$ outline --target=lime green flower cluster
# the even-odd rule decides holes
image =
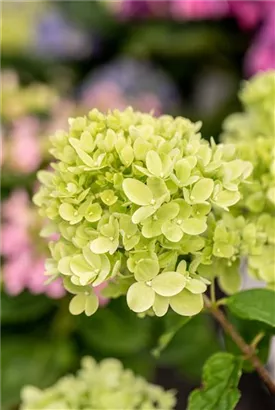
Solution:
[[[60,240],[50,245],[52,257],[47,263],[46,269],[48,274],[54,277],[62,275],[66,289],[75,295],[70,304],[71,314],[79,314],[84,311],[89,316],[97,310],[98,302],[92,288],[108,280],[110,282],[105,294],[112,298],[127,293],[127,302],[130,309],[138,313],[152,313],[162,317],[170,307],[180,315],[196,315],[203,307],[203,295],[209,282],[196,273],[206,242],[204,235],[208,226],[208,216],[214,207],[226,211],[240,200],[239,185],[253,172],[250,162],[235,159],[235,145],[209,143],[201,138],[199,131],[200,123],[195,124],[184,118],[165,116],[155,118],[148,114],[142,114],[129,108],[123,112],[116,110],[105,115],[94,109],[87,116],[69,120],[70,132],[57,132],[53,139],[51,152],[59,162],[52,164],[54,172],[41,171],[38,176],[42,185],[34,200],[41,209],[41,214],[52,221],[52,230],[61,234]]]
[[[6,121],[14,120],[19,117],[25,115],[29,115],[32,113],[43,113],[48,111],[58,100],[58,95],[56,90],[41,83],[30,84],[30,85],[23,87],[20,82],[16,72],[7,70],[1,73],[1,79],[2,85],[1,95],[2,101],[0,114],[2,119]]]
[[[226,259],[232,254],[235,258],[246,257],[248,272],[258,279],[265,281],[271,287],[275,287],[275,151],[275,70],[255,76],[251,81],[246,83],[240,93],[240,98],[244,107],[244,112],[231,115],[225,120],[222,138],[225,143],[234,143],[238,157],[253,164],[253,171],[247,184],[242,184],[240,190],[242,197],[240,201],[231,208],[231,216],[223,214],[221,219],[215,226],[216,231],[213,238],[215,251],[213,253],[217,258],[220,251]],[[230,275],[228,275],[227,280],[221,279],[227,291],[236,291],[232,280],[230,285]],[[235,275],[235,286],[241,280]],[[224,238],[222,247],[219,238]],[[226,271],[230,268],[232,273],[233,268],[226,266]]]
[[[44,409],[77,410],[111,410],[120,410],[124,409],[131,410],[150,410],[159,409],[172,410],[176,403],[175,393],[172,391],[164,391],[162,387],[151,384],[141,377],[134,375],[131,370],[125,370],[119,361],[111,358],[103,360],[97,364],[94,359],[90,357],[86,357],[82,359],[82,367],[78,372],[76,376],[72,375],[68,375],[62,378],[54,385],[44,390],[31,386],[24,387],[21,394],[22,402],[20,410],[40,410]]]
[[[245,264],[246,269],[255,279],[264,281],[268,283],[269,287],[275,288],[275,274],[274,270],[275,262],[275,218],[265,212],[258,217],[253,219],[248,219],[241,215],[235,216],[231,213],[224,212],[220,215],[215,215],[211,214],[208,220],[207,244],[203,252],[202,263],[198,268],[198,273],[212,281],[214,277],[217,277],[220,286],[226,293],[231,294],[235,293],[241,288],[241,278],[240,274],[241,266]]]
[[[231,114],[224,122],[224,138],[234,140],[235,142],[244,141],[251,141],[259,136],[270,137],[274,137],[275,117],[274,97],[275,95],[275,70],[271,70],[264,73],[260,73],[256,75],[248,81],[244,82],[239,94],[240,100],[244,108],[244,112]]]
[[[222,136],[224,141],[236,144],[236,148],[239,158],[250,161],[253,165],[254,170],[249,184],[243,185],[243,200],[237,204],[248,212],[255,213],[266,212],[275,215],[275,71],[269,71],[269,72],[257,75],[250,81],[246,83],[240,93],[240,98],[244,108],[244,112],[231,115],[224,121],[224,132]]]

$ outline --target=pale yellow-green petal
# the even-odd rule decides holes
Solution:
[[[71,300],[69,306],[69,310],[72,315],[78,315],[85,311],[85,307],[86,301],[86,297],[84,293],[80,293],[80,294],[74,296]]]
[[[191,192],[190,199],[195,202],[198,203],[206,201],[211,195],[213,191],[214,187],[214,183],[212,179],[208,178],[203,178],[196,182]]]
[[[133,284],[132,284],[128,290],[126,300],[127,298],[127,303],[130,309],[137,313],[145,312],[147,310],[153,305],[155,298],[155,293],[151,287],[142,282],[137,282]]]
[[[132,217],[132,222],[135,224],[137,224],[143,221],[152,215],[155,211],[154,207],[149,205],[150,206],[144,206],[135,211]]]
[[[159,295],[167,297],[169,296],[173,296],[177,294],[182,291],[185,286],[186,282],[186,281],[185,277],[181,274],[177,272],[165,272],[158,275],[152,280],[152,284],[151,285],[155,292]]]
[[[186,285],[186,289],[187,289],[192,293],[196,294],[200,294],[205,292],[207,288],[206,284],[202,281],[198,279],[193,279],[193,278],[189,280],[188,281]]]
[[[168,221],[167,221],[162,224],[161,230],[163,234],[169,241],[174,242],[178,242],[182,239],[183,235],[182,229],[179,226],[172,222]]]
[[[173,310],[180,315],[187,316],[192,316],[198,314],[203,308],[203,299],[201,294],[193,294],[184,288],[183,291],[176,295],[170,298],[170,305]]]
[[[162,162],[157,152],[152,150],[151,150],[147,153],[146,158],[146,166],[147,168],[151,173],[152,174],[157,177],[160,177],[162,173]]]
[[[153,306],[153,310],[156,315],[156,316],[160,317],[164,316],[167,312],[169,307],[169,298],[161,296],[157,294],[155,294],[155,298]]]
[[[153,198],[151,190],[143,183],[140,181],[132,178],[128,178],[123,181],[122,187],[125,194],[130,201],[135,204],[143,206],[148,205],[150,204]]]
[[[85,312],[87,316],[91,316],[92,315],[97,311],[99,304],[98,298],[94,293],[90,293],[92,294],[86,296],[85,308]]]
[[[103,254],[109,252],[113,245],[111,240],[105,237],[99,237],[91,242],[90,247],[91,251],[95,253],[96,254]]]
[[[148,259],[143,259],[139,261],[135,267],[134,273],[136,281],[148,281],[152,279],[158,274],[159,270],[159,265],[158,260]]]
[[[204,232],[207,228],[206,218],[196,219],[198,218],[190,218],[183,221],[182,222],[180,226],[183,231],[184,232],[190,235],[198,235]]]

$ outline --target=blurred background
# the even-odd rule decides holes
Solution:
[[[179,400],[178,409],[184,409],[189,391],[199,385],[202,366],[209,355],[225,346],[214,323],[206,316],[202,314],[194,318],[176,334],[169,346],[156,358],[151,354],[164,330],[173,328],[174,317],[138,319],[126,306],[124,300],[102,301],[102,308],[92,318],[71,316],[68,311],[68,298],[59,282],[44,286],[44,262],[47,257],[47,245],[39,232],[44,225],[30,199],[37,188],[36,171],[49,165],[50,158],[48,153],[49,137],[56,129],[66,129],[68,117],[83,114],[95,107],[103,111],[115,108],[122,109],[129,105],[141,111],[185,116],[195,121],[203,120],[202,134],[207,140],[212,136],[218,141],[224,117],[240,108],[237,96],[240,82],[259,71],[275,68],[275,1],[179,0],[147,1],[140,0],[102,1],[22,1],[2,1],[1,75],[2,187],[1,289],[2,355],[2,405],[4,410],[18,409],[21,387],[27,383],[43,387],[50,385],[62,375],[78,368],[80,357],[87,353],[98,359],[111,356],[121,359],[126,366],[167,388],[177,387]],[[242,398],[237,410],[267,410],[274,408],[256,375],[248,372],[241,380]],[[266,360],[268,342],[264,340],[260,346],[260,355]],[[248,342],[250,337],[242,323],[237,323]]]

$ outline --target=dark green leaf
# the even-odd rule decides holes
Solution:
[[[17,296],[12,297],[7,295],[6,293],[2,292],[1,295],[1,320],[2,324],[12,324],[16,323],[27,322],[38,319],[53,309],[54,305],[54,301],[48,298],[44,295],[33,295],[27,292],[24,292]]]
[[[152,354],[157,358],[160,354],[167,346],[174,337],[177,332],[186,324],[190,321],[191,317],[183,317],[172,312],[170,312],[164,317],[165,323],[165,330],[164,332],[159,338],[156,348],[153,349]]]
[[[130,311],[126,304],[125,300],[120,298],[112,301],[104,308],[98,310],[96,314],[90,317],[85,317],[83,314],[76,318],[79,333],[89,349],[93,348],[95,351],[99,352],[105,356],[118,356],[122,357],[137,353],[142,349],[146,348],[150,342],[151,332],[150,327],[152,322],[149,317],[141,319],[134,313]]]
[[[217,335],[213,326],[213,324],[208,315],[201,313],[193,318],[181,328],[180,328],[164,351],[161,352],[159,359],[160,363],[165,366],[175,366],[190,380],[196,382],[200,380],[203,366],[208,357],[209,357],[220,349]]]
[[[241,375],[242,361],[241,359],[228,353],[223,353],[219,352],[209,358],[205,364],[203,371],[203,388],[194,390],[189,397],[187,410],[233,410],[238,402],[240,397],[240,393],[237,387]]]
[[[227,305],[233,314],[241,318],[249,320],[254,320],[268,324],[270,326],[275,327],[275,293],[273,290],[263,289],[253,289],[240,292],[232,296],[227,299]]]
[[[72,369],[75,357],[71,343],[67,340],[62,343],[57,341],[37,339],[33,337],[27,337],[19,335],[15,335],[2,338],[1,354],[2,368],[2,403],[3,407],[19,403],[19,396],[21,388],[27,384],[31,384],[41,388],[46,387],[55,382],[58,378]]]

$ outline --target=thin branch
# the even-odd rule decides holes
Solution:
[[[246,343],[242,337],[235,328],[228,320],[222,311],[215,306],[213,306],[210,299],[204,294],[204,302],[206,307],[223,328],[225,332],[229,335],[239,348],[244,355],[246,359],[250,361],[260,377],[264,382],[268,388],[271,393],[275,396],[275,384],[259,358],[256,354],[254,347]]]

